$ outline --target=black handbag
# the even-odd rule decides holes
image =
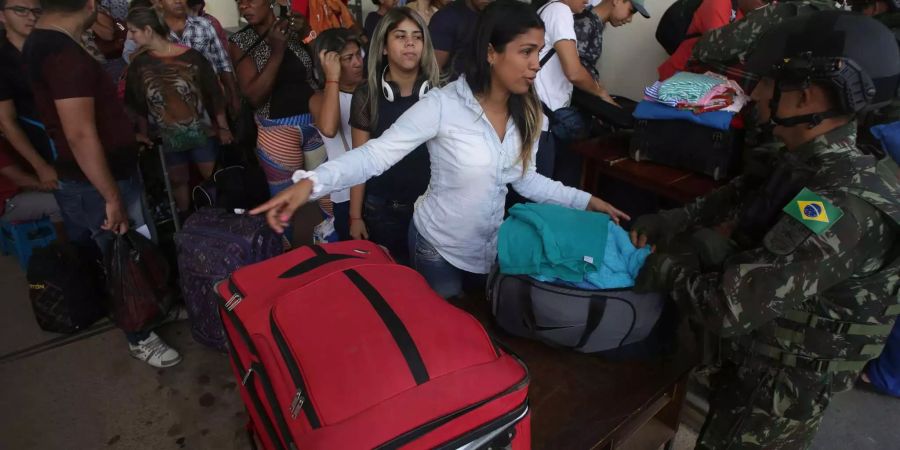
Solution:
[[[105,315],[103,304],[104,294],[99,249],[91,242],[86,245],[66,244],[54,243],[47,247],[35,250],[28,264],[27,275],[29,286],[29,295],[36,321],[42,330],[60,333],[72,333],[86,329]]]

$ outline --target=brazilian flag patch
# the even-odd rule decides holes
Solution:
[[[804,225],[818,235],[826,231],[843,216],[843,211],[815,193],[805,188],[783,208],[784,212]]]

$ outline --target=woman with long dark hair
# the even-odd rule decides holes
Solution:
[[[310,199],[356,184],[382,173],[422,143],[427,143],[431,161],[431,177],[428,191],[417,201],[413,223],[409,230],[411,256],[414,266],[437,292],[446,298],[461,295],[463,279],[468,275],[482,276],[490,271],[497,254],[497,233],[503,217],[507,183],[531,200],[608,213],[616,222],[628,216],[597,197],[546,178],[535,171],[534,153],[541,128],[541,108],[533,86],[539,67],[538,53],[543,45],[543,24],[529,5],[513,0],[500,0],[487,7],[478,22],[474,58],[465,76],[441,89],[433,90],[404,114],[380,138],[371,140],[363,146],[321,166],[313,172],[298,171],[293,178],[297,183],[251,212],[257,214],[265,212],[270,226],[281,232],[295,210]]]

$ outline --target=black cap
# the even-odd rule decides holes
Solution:
[[[776,26],[762,36],[749,56],[743,69],[748,78],[758,80],[763,77],[770,77],[782,82],[814,81],[833,85],[846,103],[847,112],[857,112],[867,106],[874,107],[884,106],[896,96],[900,77],[900,50],[893,32],[877,20],[859,14],[843,11],[821,11],[787,20]]]

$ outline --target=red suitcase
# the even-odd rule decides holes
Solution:
[[[241,381],[241,394],[251,418],[253,430],[266,449],[468,448],[507,447],[517,450],[530,449],[530,417],[527,400],[528,372],[520,360],[498,349],[477,320],[438,297],[416,271],[394,263],[380,247],[362,240],[302,248],[239,270],[216,288],[223,300],[222,317],[230,343],[233,367]]]

